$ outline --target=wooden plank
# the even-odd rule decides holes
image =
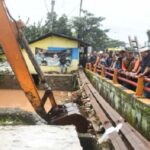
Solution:
[[[96,89],[95,89],[84,74],[82,74],[82,79],[86,81],[85,82],[88,86],[92,93],[94,93],[94,96],[98,102],[103,108],[108,115],[112,117],[111,118],[113,121],[114,122],[116,123],[124,121],[124,119],[115,111],[114,110],[103,98],[104,97],[100,96]]]
[[[141,149],[148,150],[150,149],[148,142],[143,142],[143,139],[142,141],[140,137],[135,134],[135,128],[134,130],[129,127],[125,122],[121,130],[121,131],[123,134],[123,136],[124,134],[127,141],[128,139],[128,142],[133,143],[131,145],[134,149],[141,150]]]
[[[100,107],[96,100],[93,96],[93,95],[89,89],[87,85],[85,85],[84,88],[91,101],[92,104],[96,112],[98,117],[102,123],[105,129],[109,129],[108,128],[112,127],[112,125],[110,121],[107,117],[103,111]],[[110,138],[111,141],[115,149],[116,150],[118,150],[123,149],[121,150],[126,150],[128,149],[121,138],[117,133],[118,132],[113,132],[115,133],[111,133]],[[84,81],[82,76],[81,80]]]
[[[149,150],[150,148],[150,143],[141,135],[132,127],[127,123],[125,123],[123,118],[102,98],[97,91],[92,85],[85,75],[81,70],[79,73],[82,83],[85,83],[87,87],[85,88],[88,90],[93,94],[89,96],[97,102],[97,105],[92,103],[97,113],[98,111],[100,116],[98,117],[103,119],[102,120],[103,122],[107,120],[105,120],[106,114],[107,114],[112,121],[117,125],[118,122],[122,122],[123,124],[123,128],[121,128],[121,132],[124,136],[125,138],[130,144],[133,149],[140,150]],[[113,141],[115,146],[115,147],[119,147],[116,145],[118,144]],[[102,112],[99,112],[100,110],[98,109],[101,109]],[[119,141],[118,139],[117,143]],[[105,115],[104,112],[106,113]]]

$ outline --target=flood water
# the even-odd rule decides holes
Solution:
[[[34,110],[27,98],[22,90],[3,89],[0,89],[0,108],[8,108],[6,107],[13,108],[19,108],[27,111],[34,112]],[[63,91],[64,92],[60,91],[54,91],[54,96],[57,101],[58,104],[60,104],[64,102],[66,100],[70,99],[70,95],[68,94],[71,92]],[[45,106],[46,110],[49,111],[51,107],[51,105],[48,99],[47,102]],[[39,91],[40,96],[42,97],[44,95],[44,91]]]

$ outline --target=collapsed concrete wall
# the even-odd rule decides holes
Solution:
[[[20,87],[18,82],[15,76],[13,75],[0,75],[0,89],[20,89]]]
[[[111,80],[104,78],[101,77],[97,74],[90,71],[86,70],[86,73],[89,79],[93,85],[99,92],[102,97],[118,112],[134,127],[142,134],[148,139],[150,140],[150,102],[147,102],[150,100],[145,100],[144,98],[140,98],[136,97],[134,92],[130,90],[128,90],[124,87],[118,84],[113,84]]]

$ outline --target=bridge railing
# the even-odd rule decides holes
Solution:
[[[105,78],[105,77],[111,79],[114,84],[118,84],[120,81],[120,85],[121,83],[125,83],[134,87],[135,87],[135,95],[139,97],[142,97],[143,95],[143,91],[145,91],[150,92],[150,87],[148,87],[144,86],[145,81],[146,82],[150,83],[150,78],[144,77],[133,76],[131,73],[127,73],[123,71],[120,71],[116,69],[110,68],[105,67],[104,65],[99,65],[101,66],[95,65],[93,66],[89,63],[86,64],[86,69],[88,69],[94,72],[99,74],[100,75]]]

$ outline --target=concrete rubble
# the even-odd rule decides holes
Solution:
[[[13,74],[13,72],[8,62],[4,61],[6,62],[0,62],[0,72],[1,74],[6,73]]]

